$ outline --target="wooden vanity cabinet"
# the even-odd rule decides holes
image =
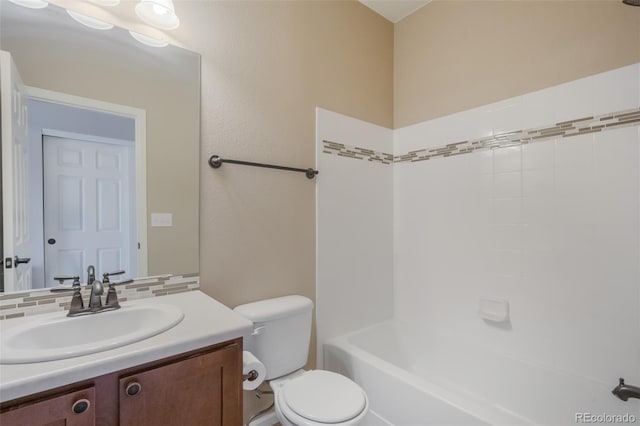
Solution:
[[[64,425],[83,426],[87,425],[106,426],[207,426],[230,426],[242,424],[242,339],[232,341],[145,364],[78,383],[5,403],[0,406],[0,426],[60,426]],[[73,413],[73,404],[81,398],[91,402],[86,411],[80,414]]]
[[[135,374],[123,376],[119,379],[119,412],[120,426],[195,425],[225,425],[241,424],[241,411],[238,418],[238,400],[237,389],[241,389],[242,374],[240,366],[238,371],[236,346],[229,346],[224,348]],[[240,384],[235,378],[240,377]],[[233,395],[237,398],[224,397]]]
[[[37,425],[56,426],[91,426],[95,425],[95,387],[90,387],[85,389],[68,392],[58,396],[48,398],[23,405],[12,410],[7,411],[0,414],[0,425],[5,426],[33,426]]]

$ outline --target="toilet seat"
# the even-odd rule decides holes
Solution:
[[[368,400],[363,390],[355,383],[346,377],[332,372],[320,370],[313,370],[290,380],[283,384],[276,396],[278,408],[287,419],[298,426],[313,426],[327,424],[344,426],[356,424],[365,415],[368,408]]]

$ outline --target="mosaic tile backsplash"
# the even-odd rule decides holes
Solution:
[[[511,131],[486,137],[450,143],[442,146],[417,150],[394,156],[390,154],[338,143],[333,141],[323,140],[323,153],[384,164],[416,162],[438,158],[466,154],[478,151],[534,143],[556,138],[567,138],[584,134],[600,132],[623,127],[640,125],[640,107],[628,110],[594,116],[578,118],[533,129]]]
[[[73,292],[55,293],[44,290],[36,290],[29,292],[13,293],[0,295],[0,320],[8,319],[51,312],[68,310]],[[184,275],[165,275],[135,279],[133,283],[117,287],[116,288],[120,302],[137,299],[167,295],[197,290],[199,289],[199,274],[186,274]],[[91,290],[85,286],[82,291],[83,297],[87,301]]]

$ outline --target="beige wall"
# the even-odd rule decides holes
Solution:
[[[440,1],[436,0],[395,25],[394,56],[394,127],[401,127],[533,91],[640,61],[640,8],[627,6],[618,1]]]
[[[353,2],[191,2],[180,5],[181,18],[197,31],[184,43],[202,54],[201,243],[201,282],[204,290],[231,306],[258,299],[296,293],[315,298],[315,183],[300,174],[230,165],[214,170],[205,165],[206,160],[212,153],[231,158],[302,167],[315,167],[315,107],[320,106],[390,127],[392,118],[392,25],[360,4]]]
[[[392,25],[365,7],[355,2],[288,2],[192,2],[180,4],[181,17],[194,28],[182,42],[202,55],[201,242],[200,248],[201,286],[205,292],[231,306],[251,301],[290,294],[302,294],[315,300],[315,183],[300,174],[231,165],[213,171],[204,163],[212,153],[230,158],[302,167],[315,167],[315,107],[319,106],[387,126],[392,125]],[[313,338],[309,364],[314,364],[315,342]]]

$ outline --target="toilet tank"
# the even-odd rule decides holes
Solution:
[[[266,375],[265,380],[276,378],[300,369],[306,364],[309,350],[313,304],[311,300],[302,296],[293,295],[258,301],[238,306],[233,310],[254,323],[253,333],[245,344],[245,349],[253,353],[266,367]]]

